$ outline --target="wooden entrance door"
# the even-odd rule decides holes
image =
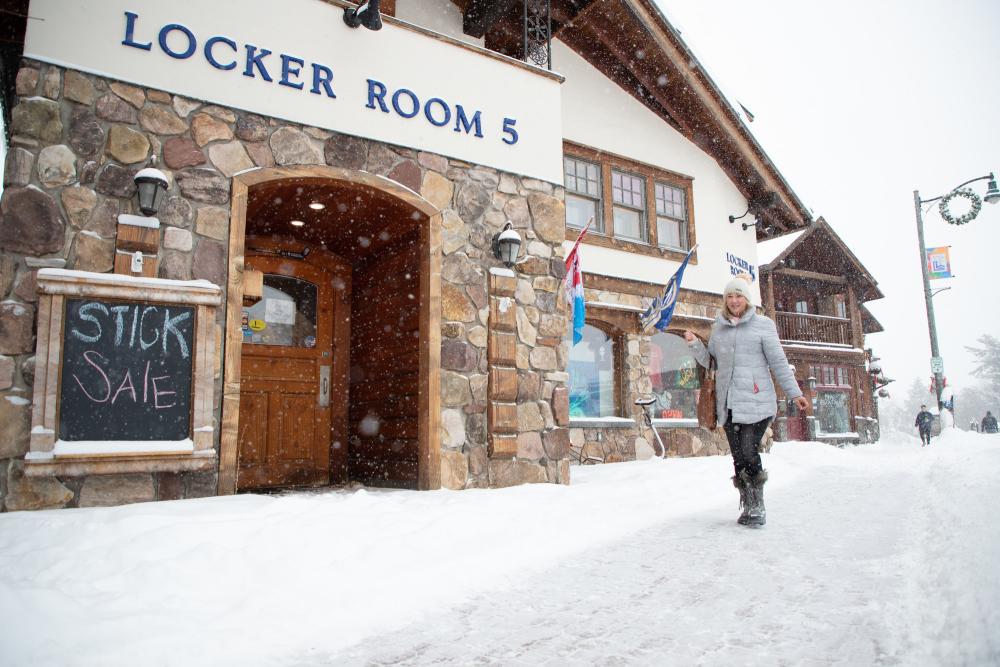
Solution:
[[[808,431],[806,419],[807,415],[806,411],[799,409],[793,402],[789,401],[788,404],[787,420],[788,436],[789,440],[802,441],[807,440]]]
[[[342,296],[334,293],[335,274],[306,261],[264,255],[246,257],[246,267],[264,273],[264,297],[254,305],[243,307],[243,332],[239,427],[238,490],[295,486],[317,486],[346,481],[347,446],[330,446],[345,442],[346,402],[341,370],[347,362],[335,357],[348,351],[335,334],[334,321],[341,319]]]

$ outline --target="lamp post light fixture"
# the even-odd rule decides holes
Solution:
[[[932,357],[931,367],[934,377],[934,388],[938,410],[941,406],[941,394],[943,387],[943,363],[940,356],[932,298],[934,293],[931,289],[927,262],[921,205],[941,200],[941,212],[945,217],[946,221],[952,224],[966,224],[978,215],[982,201],[991,204],[1000,203],[1000,192],[993,172],[989,174],[969,180],[957,186],[944,195],[922,200],[917,189],[913,193],[918,238],[920,262]],[[957,218],[946,213],[946,204],[957,195],[969,199],[971,204],[969,212]],[[983,180],[988,180],[987,190],[981,199],[978,195],[964,186]]]
[[[507,222],[502,231],[493,236],[492,243],[492,251],[494,256],[509,268],[515,264],[519,253],[519,249],[522,241],[518,233],[513,230],[512,222]]]
[[[144,216],[153,216],[157,213],[166,193],[169,183],[165,174],[154,166],[149,166],[136,173],[133,179],[137,187],[139,209]]]

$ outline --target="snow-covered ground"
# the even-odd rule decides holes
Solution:
[[[361,665],[365,664],[638,665],[833,664],[971,665],[1000,663],[1000,525],[996,510],[1000,472],[1000,437],[949,430],[925,450],[912,437],[895,435],[874,446],[840,449],[814,443],[781,443],[764,459],[772,477],[767,487],[768,525],[759,531],[735,525],[737,509],[728,458],[675,459],[575,468],[573,486],[534,485],[501,490],[420,492],[364,490],[218,498],[103,508],[0,515],[0,665]]]

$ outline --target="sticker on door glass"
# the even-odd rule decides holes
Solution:
[[[303,346],[307,348],[314,348],[316,344],[316,337],[311,335],[307,335],[303,340]]]
[[[263,331],[268,325],[262,320],[256,319],[251,319],[249,322],[249,327],[252,331],[257,332]]]
[[[290,300],[265,299],[265,309],[264,318],[266,322],[273,324],[286,324],[291,325],[295,323],[295,302]]]

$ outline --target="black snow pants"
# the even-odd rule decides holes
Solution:
[[[727,418],[724,428],[731,450],[736,475],[745,470],[752,479],[762,470],[762,464],[759,452],[759,444],[772,419],[768,418],[755,423],[746,424],[732,423],[732,412],[728,411]]]
[[[922,446],[930,444],[931,438],[931,428],[929,427],[925,429],[920,427],[919,431],[920,437],[922,444]]]

